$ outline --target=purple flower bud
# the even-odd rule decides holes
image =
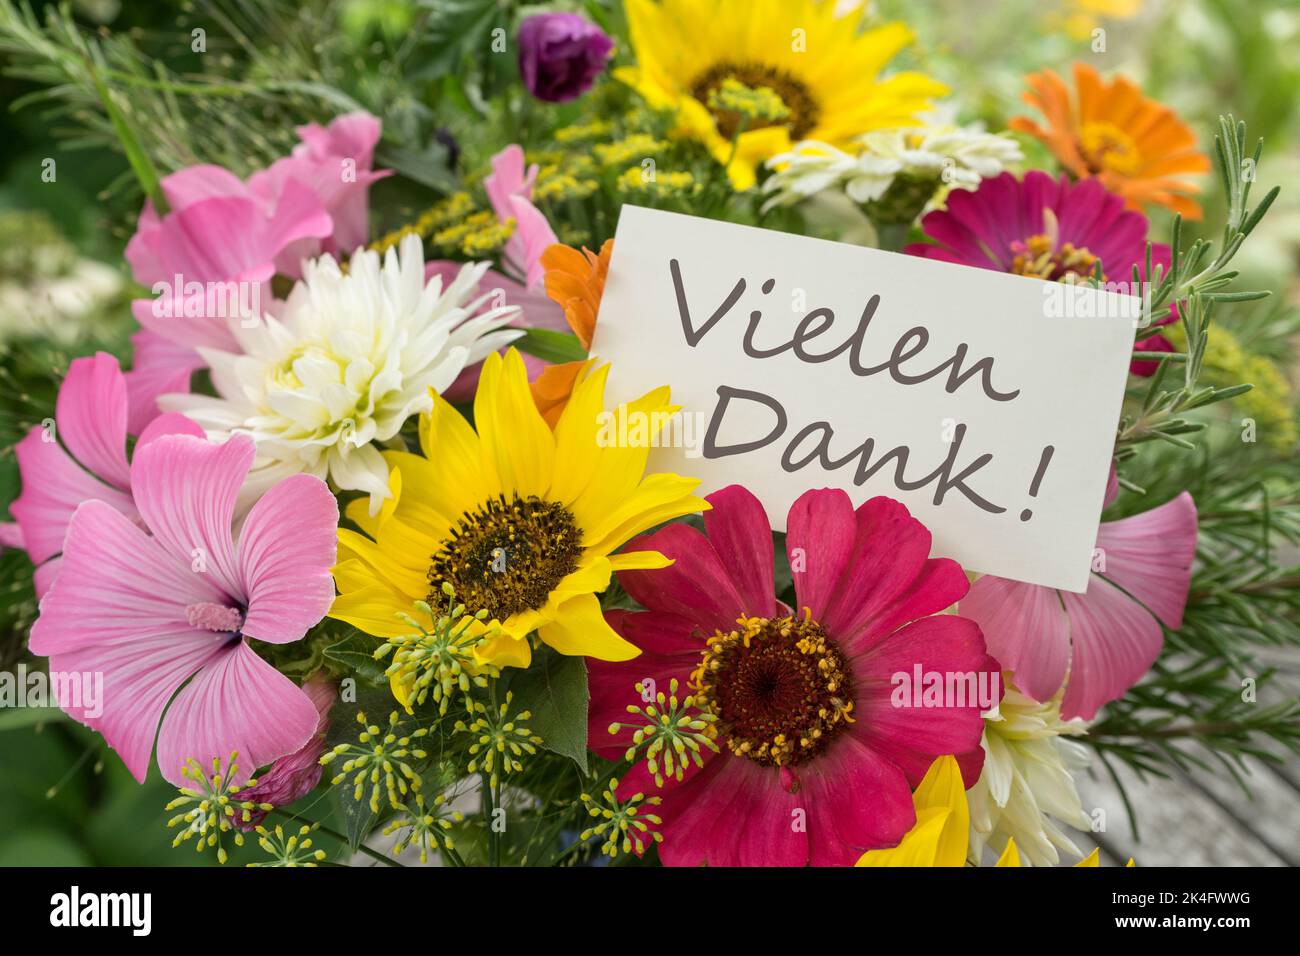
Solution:
[[[612,51],[613,41],[596,25],[573,13],[542,13],[528,17],[521,23],[518,36],[520,71],[526,86],[536,98],[549,102],[565,102],[576,98],[588,90],[605,65]]]

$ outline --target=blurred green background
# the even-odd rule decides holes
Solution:
[[[1230,112],[1249,123],[1249,138],[1264,137],[1266,148],[1258,182],[1284,186],[1278,203],[1238,259],[1246,286],[1273,289],[1278,295],[1245,311],[1237,337],[1279,364],[1296,385],[1287,321],[1300,301],[1295,269],[1300,240],[1300,5],[1294,0],[1000,0],[877,0],[874,12],[910,23],[918,42],[903,58],[949,83],[960,120],[980,119],[996,130],[1021,109],[1022,76],[1047,66],[1065,73],[1076,58],[1107,72],[1123,71],[1142,83],[1146,93],[1171,105],[1200,132],[1207,148],[1219,114]],[[0,114],[0,402],[0,507],[19,492],[12,444],[51,413],[58,381],[71,358],[103,349],[125,356],[132,288],[121,255],[141,202],[123,155],[81,135],[85,125],[76,105],[28,102],[42,86],[8,75],[0,79],[0,101],[11,107]],[[211,857],[172,849],[163,806],[175,792],[155,777],[141,788],[94,735],[72,722],[34,710],[0,709],[0,865],[130,865],[211,863]],[[415,97],[393,100],[383,66],[384,40],[401,39],[413,12],[411,0],[340,0],[334,3],[268,3],[282,14],[301,7],[326,24],[359,102],[399,106],[415,117],[430,108]],[[188,69],[190,30],[195,23],[211,23],[208,55],[220,58],[239,53],[221,27],[244,3],[82,1],[69,8],[79,25],[125,34],[181,72]],[[24,640],[35,610],[26,555],[0,554],[0,668],[11,669],[25,659]],[[228,151],[241,140],[215,110],[206,116],[212,141]],[[1219,228],[1222,197],[1206,176],[1204,231]],[[284,137],[259,144],[271,156],[304,115],[271,119]],[[1051,165],[1035,144],[1025,142],[1032,165]],[[55,162],[55,182],[41,180],[48,160]],[[12,69],[11,52],[0,45],[0,66]],[[1168,221],[1155,218],[1153,235],[1163,238]],[[265,157],[247,155],[243,165],[260,166]],[[1104,51],[1096,51],[1098,27],[1104,31]]]

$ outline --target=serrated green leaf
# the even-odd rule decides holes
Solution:
[[[378,639],[362,633],[354,629],[343,639],[325,648],[322,653],[324,658],[342,665],[358,678],[376,686],[388,686],[384,663],[373,658],[374,651],[383,643]]]

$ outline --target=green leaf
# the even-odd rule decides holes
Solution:
[[[444,145],[435,141],[423,150],[413,148],[393,147],[382,149],[375,159],[380,166],[393,169],[413,181],[444,195],[457,189],[457,182],[448,165],[448,150]]]
[[[344,823],[343,830],[350,848],[354,853],[375,828],[383,814],[373,812],[369,805],[369,789],[368,785],[361,801],[353,800],[353,786],[348,782],[334,788],[339,815]]]
[[[586,666],[583,658],[562,655],[548,648],[536,654],[532,667],[511,679],[510,686],[517,709],[530,711],[529,727],[542,738],[544,747],[554,753],[572,758],[583,773],[587,773],[587,722],[589,697]]]
[[[558,363],[583,360],[587,358],[587,353],[576,336],[552,330],[531,328],[526,331],[525,335],[511,343],[524,352],[549,362]]]
[[[388,683],[384,663],[375,659],[373,653],[382,644],[381,640],[353,629],[345,638],[323,649],[323,657],[329,660],[342,665],[358,678],[372,684],[386,687]]]
[[[425,0],[422,5],[432,9],[419,49],[413,58],[416,68],[412,73],[413,80],[435,79],[456,72],[467,56],[476,51],[491,56],[489,37],[494,26],[504,26],[502,13],[497,0]]]

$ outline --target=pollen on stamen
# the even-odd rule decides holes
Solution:
[[[200,602],[186,606],[187,621],[191,626],[217,632],[234,632],[239,630],[243,622],[243,615],[239,609],[210,602]]]

